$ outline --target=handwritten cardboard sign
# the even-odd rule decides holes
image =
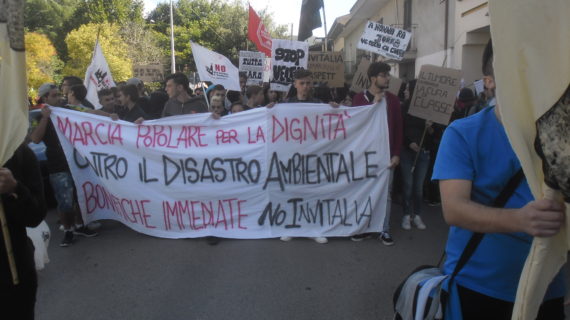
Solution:
[[[370,87],[370,81],[367,74],[367,71],[370,65],[370,61],[366,58],[362,58],[359,64],[356,72],[353,78],[352,85],[350,90],[358,93]]]
[[[374,22],[368,21],[365,26],[363,33],[358,43],[358,48],[364,50],[379,54],[389,59],[402,60],[411,38],[411,32]]]
[[[164,81],[164,69],[162,65],[137,65],[133,66],[133,77],[137,78],[145,82],[159,82]]]
[[[338,52],[310,52],[309,55],[308,66],[308,70],[312,72],[313,81],[325,84],[332,88],[344,86],[344,62],[342,53]]]
[[[264,77],[264,68],[266,56],[263,52],[240,51],[239,64],[239,72],[245,72],[247,76],[247,85],[262,85]]]
[[[210,235],[229,238],[266,238],[284,236],[345,236],[382,230],[387,198],[389,155],[388,133],[385,106],[333,109],[324,104],[283,104],[271,109],[261,108],[231,115],[215,120],[208,113],[171,117],[145,122],[140,125],[55,107],[51,115],[77,187],[78,201],[86,223],[101,219],[117,220],[137,231],[153,236],[169,238],[190,238]]]
[[[423,65],[420,70],[412,99],[408,113],[414,116],[441,124],[446,125],[448,124],[452,113],[454,109],[454,105],[461,82],[461,71],[459,70],[439,67],[431,65]]]
[[[308,42],[304,42],[279,39],[272,39],[272,55],[271,59],[273,72],[273,76],[271,84],[271,90],[280,91],[288,91],[294,80],[294,74],[299,69],[307,69],[309,52]]]

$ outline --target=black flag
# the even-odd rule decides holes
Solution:
[[[312,36],[312,30],[313,30],[322,26],[320,14],[320,10],[323,6],[323,0],[303,0],[302,5],[299,25],[298,38],[299,41],[303,41],[307,39]]]

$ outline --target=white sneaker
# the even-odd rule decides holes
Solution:
[[[423,222],[420,216],[419,215],[415,215],[413,219],[413,224],[420,230],[424,230],[426,229],[426,225]]]
[[[320,244],[324,244],[328,243],[328,239],[325,237],[312,237],[314,238],[310,238],[312,239],[316,242]]]
[[[402,222],[402,225],[401,225],[404,230],[410,230],[411,228],[411,219],[410,215],[404,215]]]
[[[284,241],[289,241],[293,239],[291,237],[283,236],[279,238],[281,239],[279,240]]]

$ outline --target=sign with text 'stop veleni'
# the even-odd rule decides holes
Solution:
[[[307,69],[308,65],[309,47],[307,42],[278,39],[272,39],[272,51],[271,62],[273,73],[271,83],[271,90],[280,91],[288,91],[291,85],[294,81],[295,72],[300,69]]]
[[[197,114],[147,121],[139,125],[66,109],[53,108],[51,117],[66,155],[77,189],[79,205],[86,223],[101,219],[116,220],[141,233],[164,238],[190,238],[208,236],[231,238],[246,238],[341,236],[381,231],[386,208],[388,180],[389,148],[385,102],[373,106],[346,108],[333,108],[324,104],[279,104],[270,109],[259,108],[215,119],[208,114]]]
[[[374,22],[368,21],[365,26],[363,33],[358,42],[357,48],[378,54],[389,59],[402,60],[411,38],[412,33],[405,30],[400,29]]]
[[[444,68],[431,65],[423,65],[420,70],[408,113],[411,115],[438,123],[443,125],[447,125],[453,112],[455,102],[461,83],[461,71],[456,69]]]

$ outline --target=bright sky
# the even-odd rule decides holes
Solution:
[[[293,34],[297,35],[302,0],[250,0],[249,2],[255,11],[260,11],[268,7],[268,11],[273,13],[273,17],[277,24],[286,24],[290,29],[290,24],[293,23]],[[356,0],[324,0],[327,24],[327,28],[330,29],[335,19],[338,17],[349,13]],[[144,0],[145,6],[145,12],[149,12],[155,8],[158,3],[165,2],[169,0]],[[324,28],[320,28],[313,31],[313,35],[319,37],[324,37]]]

